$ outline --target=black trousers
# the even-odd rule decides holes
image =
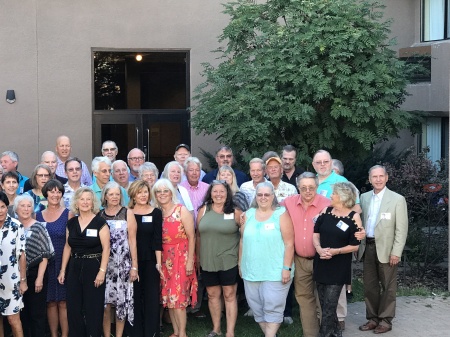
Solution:
[[[133,337],[152,337],[159,336],[159,323],[160,301],[160,275],[156,268],[156,261],[138,261],[140,282],[136,281],[133,283],[134,291],[134,314]]]
[[[46,323],[47,309],[46,311],[47,305],[46,301],[47,297],[48,277],[47,269],[45,272],[43,280],[43,289],[38,293],[35,292],[35,282],[38,275],[38,266],[30,268],[27,272],[27,283],[28,289],[23,296],[24,307],[20,314],[20,317],[22,324],[25,337],[40,337],[45,336]]]
[[[321,323],[318,337],[342,337],[342,333],[340,329],[336,310],[340,294],[344,284],[338,285],[330,285],[321,283],[317,283],[317,289],[320,303],[322,310],[322,319]]]
[[[68,271],[66,275],[67,293],[66,301],[67,303],[67,312],[69,328],[69,337],[101,337],[102,333],[103,319],[105,296],[105,281],[100,287],[96,288],[94,284],[96,276],[99,271],[101,258],[76,259],[72,257],[69,262]]]

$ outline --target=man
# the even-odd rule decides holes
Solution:
[[[14,172],[18,175],[19,179],[19,185],[17,193],[21,195],[24,191],[24,188],[25,182],[29,180],[29,178],[25,176],[24,176],[19,172],[18,171],[17,172],[19,159],[18,154],[12,151],[4,151],[0,156],[0,163],[4,171],[4,173],[10,172]]]
[[[118,153],[118,148],[115,142],[110,140],[106,140],[108,141],[103,142],[101,152],[102,150],[102,155],[108,157],[113,164],[116,159],[116,157]]]
[[[294,244],[295,250],[295,258],[294,256],[295,270],[294,282],[295,284],[295,296],[300,308],[300,315],[304,337],[317,337],[319,330],[319,321],[317,315],[320,304],[315,295],[315,284],[313,280],[313,261],[316,251],[313,243],[314,223],[322,210],[330,205],[330,200],[321,195],[317,194],[318,180],[315,174],[308,172],[304,172],[298,178],[298,188],[301,194],[287,197],[282,203],[286,208],[293,222],[294,228],[295,240]]]
[[[122,160],[117,160],[113,162],[111,167],[113,180],[116,182],[127,191],[130,184],[129,179],[129,169],[126,163]]]
[[[76,191],[77,190],[82,187],[85,187],[85,185],[81,183],[82,161],[76,157],[73,158],[69,158],[65,163],[65,170],[68,181],[64,185],[64,192],[63,197],[64,203],[66,208],[69,208],[71,199]]]
[[[222,146],[216,153],[216,157],[215,158],[219,168],[225,165],[232,167],[234,159],[232,149],[226,146]],[[236,169],[233,169],[235,173],[237,181],[237,185],[240,187],[244,182],[248,181],[248,178],[246,174]],[[207,173],[202,180],[205,183],[209,184],[217,178],[218,168]]]
[[[384,166],[376,165],[369,169],[369,181],[373,187],[372,191],[362,194],[361,199],[361,204],[363,212],[363,222],[366,232],[366,239],[362,242],[358,254],[359,258],[363,257],[363,277],[367,322],[358,328],[362,331],[374,330],[376,334],[384,333],[392,330],[392,321],[395,316],[398,265],[406,241],[408,229],[408,218],[406,201],[404,197],[390,190],[386,186],[388,175]]]
[[[68,180],[68,179],[57,175],[56,173],[57,163],[57,157],[55,153],[51,151],[45,151],[41,156],[41,164],[43,164],[47,165],[50,169],[52,173],[52,178],[50,179],[55,179],[59,181],[64,185]],[[24,192],[25,192],[32,189],[32,187],[30,181],[31,180],[27,180],[24,185]]]
[[[185,166],[185,162],[187,158],[191,157],[190,148],[188,145],[184,144],[180,144],[176,146],[176,147],[174,155],[174,159],[184,168]],[[202,180],[206,174],[202,169],[200,172],[200,180]],[[186,172],[183,172],[182,178],[182,181],[186,181],[187,177],[186,176]]]
[[[66,135],[62,135],[57,138],[56,143],[56,148],[55,148],[57,156],[57,165],[56,174],[62,177],[67,178],[65,171],[65,166],[64,168],[65,161],[71,157],[71,143],[69,137],[65,136]],[[86,165],[82,160],[82,170],[81,183],[87,186],[92,185],[92,178]]]
[[[145,160],[145,155],[143,151],[137,148],[133,148],[128,154],[127,159],[130,170],[129,181],[132,182],[138,179],[139,179],[139,168],[141,167]]]
[[[240,188],[240,192],[244,194],[247,200],[248,205],[251,205],[256,193],[256,186],[260,183],[266,181],[266,178],[264,177],[265,169],[265,164],[262,159],[258,158],[253,158],[249,163],[251,180],[242,184]]]
[[[110,181],[111,171],[111,162],[108,157],[95,157],[92,162],[91,168],[96,180],[90,187],[94,192],[99,201],[101,200],[101,196],[102,188]]]
[[[336,159],[332,159],[332,170],[339,175],[343,176],[344,174],[344,168],[343,164],[340,160]]]
[[[301,167],[296,167],[296,159],[297,151],[295,147],[291,145],[287,145],[283,147],[281,158],[283,170],[282,181],[289,183],[297,188],[297,177],[305,171]]]
[[[274,187],[274,191],[276,196],[279,203],[287,197],[298,194],[296,187],[288,183],[281,180],[283,172],[282,167],[282,161],[278,156],[274,156],[269,158],[266,162],[266,175]]]

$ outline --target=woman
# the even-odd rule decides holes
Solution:
[[[331,199],[331,207],[324,209],[316,222],[314,227],[313,242],[317,253],[314,260],[314,268],[313,277],[317,287],[320,302],[322,310],[322,319],[319,333],[319,337],[332,336],[342,336],[342,332],[340,328],[336,312],[339,296],[344,285],[351,282],[351,270],[352,252],[358,251],[358,245],[361,243],[355,235],[362,227],[361,219],[358,213],[352,210],[356,200],[357,194],[351,183],[345,182],[334,184]]]
[[[139,177],[140,179],[145,181],[149,184],[150,188],[151,189],[156,181],[159,174],[159,172],[155,164],[151,162],[145,162],[139,169]]]
[[[13,210],[14,201],[17,196],[17,192],[19,187],[19,177],[16,172],[11,172],[11,171],[4,174],[3,175],[1,181],[3,191],[6,195],[8,199],[9,204],[8,209],[8,215],[11,217],[15,217]]]
[[[47,265],[49,260],[54,256],[54,249],[47,231],[44,224],[38,222],[32,217],[34,214],[34,202],[32,197],[25,193],[17,197],[14,202],[14,212],[17,214],[19,222],[23,224],[26,240],[26,246],[25,244],[27,267],[27,281],[28,291],[23,295],[24,308],[21,312],[21,320],[23,324],[24,335],[33,337],[44,336],[46,325],[46,309],[48,281]]]
[[[90,188],[84,187],[76,191],[71,201],[70,209],[72,213],[78,215],[67,222],[66,243],[64,248],[61,269],[57,280],[63,285],[67,278],[67,312],[69,328],[69,336],[83,336],[100,337],[102,333],[102,328],[105,294],[105,277],[110,251],[110,235],[108,226],[103,218],[97,215],[100,205],[93,192]]]
[[[176,198],[181,204],[187,208],[187,210],[193,213],[194,208],[186,188],[180,185],[183,174],[183,169],[181,165],[176,161],[172,161],[167,163],[162,174],[162,178],[167,179],[171,182],[176,192]]]
[[[240,192],[239,189],[234,171],[230,166],[224,165],[219,168],[217,176],[217,180],[222,180],[226,181],[230,188],[233,195],[233,201],[236,207],[242,211],[245,212],[249,207],[247,200],[244,193]]]
[[[162,215],[161,210],[150,205],[151,197],[149,185],[144,180],[136,180],[131,185],[128,191],[130,199],[129,207],[133,212],[137,225],[136,239],[137,243],[137,261],[139,268],[139,278],[134,280],[134,323],[133,336],[139,337],[143,336],[148,337],[159,335],[159,324],[160,284],[162,241]]]
[[[236,295],[238,275],[238,253],[240,237],[238,226],[242,212],[234,209],[231,190],[228,184],[223,181],[214,180],[209,187],[204,200],[204,204],[199,210],[197,221],[197,259],[200,263],[202,280],[207,290],[209,307],[213,324],[213,329],[206,337],[212,337],[221,335],[221,319],[222,291],[225,301],[227,324],[227,330],[226,337],[234,337],[234,332],[237,316],[237,299]]]
[[[45,209],[47,205],[47,199],[43,196],[42,189],[45,184],[50,178],[52,174],[51,169],[47,165],[43,164],[38,164],[35,168],[30,178],[30,183],[33,188],[25,193],[29,194],[33,198],[34,202],[34,214]]]
[[[4,192],[0,192],[0,236],[1,240],[0,259],[0,314],[7,317],[12,330],[13,336],[23,336],[22,326],[19,313],[23,306],[22,296],[28,290],[26,272],[25,237],[23,225],[15,219],[11,218],[8,214],[8,209],[9,201],[7,196]],[[0,336],[4,336],[3,319],[0,319]]]
[[[36,220],[40,222],[46,222],[46,228],[55,251],[55,256],[48,264],[47,314],[51,337],[58,337],[58,328],[61,327],[61,337],[68,337],[68,326],[66,300],[66,286],[58,282],[57,278],[61,268],[63,251],[66,240],[66,225],[68,220],[74,216],[63,205],[62,200],[64,193],[64,188],[61,182],[53,178],[47,182],[42,189],[42,194],[47,200],[48,205],[44,211],[36,213]]]
[[[105,208],[100,212],[100,216],[107,221],[110,229],[110,254],[106,276],[105,306],[103,322],[103,326],[104,336],[110,336],[111,330],[111,306],[116,307],[116,337],[122,337],[125,324],[125,319],[128,315],[128,320],[132,326],[134,318],[133,297],[133,282],[139,278],[138,273],[138,264],[136,246],[136,221],[132,211],[122,206],[122,194],[119,184],[113,181],[106,184],[102,191],[102,206]]]
[[[80,159],[73,157],[75,158],[70,158],[66,161],[64,165],[66,174],[68,181],[64,185],[64,203],[66,208],[70,208],[70,202],[75,192],[80,188],[85,186],[81,183],[82,171],[82,163]]]
[[[161,296],[163,306],[168,308],[174,332],[170,337],[186,337],[186,308],[190,305],[195,306],[197,299],[197,282],[194,264],[195,237],[193,216],[184,206],[178,203],[176,196],[176,191],[172,183],[166,179],[160,179],[155,184],[152,190],[152,197],[155,198],[157,206],[162,210],[163,219],[162,240],[162,271],[163,277],[161,283]]]
[[[286,299],[293,276],[294,234],[292,222],[285,208],[278,205],[273,186],[270,182],[261,182],[256,187],[256,194],[251,206],[245,213],[244,219],[245,223],[241,228],[240,270],[244,283],[247,301],[253,312],[255,321],[259,324],[266,337],[274,337],[283,321],[283,315]]]

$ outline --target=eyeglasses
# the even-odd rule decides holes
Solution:
[[[228,154],[226,155],[219,155],[218,158],[223,159],[227,158],[230,159],[231,159],[233,155],[232,154]]]
[[[71,168],[67,169],[67,172],[71,172],[71,173],[75,172],[79,172],[81,171],[81,167],[77,167],[75,168]]]
[[[326,165],[330,163],[330,161],[328,160],[324,160],[320,161],[315,161],[314,163],[317,165]]]
[[[114,147],[112,148],[106,148],[102,149],[102,152],[112,152],[118,149]]]
[[[318,188],[314,187],[302,187],[301,186],[300,191],[304,192],[311,191],[311,192],[316,190]]]
[[[130,157],[127,159],[134,162],[139,161],[144,161],[144,157]]]
[[[167,194],[171,191],[168,189],[165,189],[161,190],[155,190],[155,194]]]
[[[36,177],[45,178],[51,177],[50,176],[50,174],[36,174]]]
[[[255,195],[259,198],[266,197],[264,198],[268,198],[273,194],[271,193],[258,193]]]

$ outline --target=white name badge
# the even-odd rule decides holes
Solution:
[[[143,216],[142,218],[142,222],[147,223],[152,222],[152,216]]]
[[[345,232],[349,227],[348,225],[341,220],[341,222],[340,220],[336,226],[340,229]]]
[[[225,214],[224,212],[224,220],[234,220],[234,213]]]
[[[268,223],[266,224],[265,225],[265,230],[274,230],[275,228],[275,227],[274,223]]]
[[[391,213],[381,213],[380,218],[382,219],[391,220]]]
[[[97,237],[97,235],[98,231],[94,229],[87,229],[86,236],[89,237]]]
[[[315,224],[319,216],[320,215],[315,215],[317,216],[314,216],[312,220],[314,224]]]
[[[325,197],[327,197],[327,195],[328,191],[326,190],[323,190],[319,191],[319,194]]]
[[[27,230],[26,237],[26,238],[30,238],[32,234],[32,232],[30,229],[28,232]]]

